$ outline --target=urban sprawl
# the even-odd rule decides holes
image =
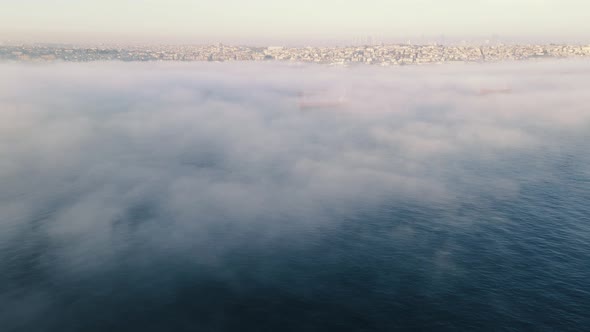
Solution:
[[[18,61],[69,61],[76,62],[117,60],[122,61],[212,61],[216,62],[233,61],[264,61],[272,60],[343,65],[361,63],[386,66],[395,65],[478,62],[492,62],[550,58],[590,57],[590,45],[559,45],[555,44],[541,45],[485,45],[481,46],[457,45],[413,45],[407,44],[336,47],[282,47],[278,46],[264,47],[232,46],[218,44],[198,46],[168,46],[88,47],[56,45],[0,45],[0,59]]]

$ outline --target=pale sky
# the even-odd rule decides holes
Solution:
[[[50,42],[98,42],[109,41],[130,42],[176,42],[285,43],[328,41],[349,41],[354,38],[371,36],[385,40],[417,38],[421,36],[444,36],[453,39],[496,35],[506,39],[528,38],[553,42],[560,40],[590,42],[590,0],[334,0],[298,0],[288,1],[266,0],[66,0],[0,0],[0,39],[27,40]]]

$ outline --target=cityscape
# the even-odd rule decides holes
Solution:
[[[266,61],[271,60],[338,65],[360,64],[360,63],[385,66],[454,63],[470,63],[493,62],[556,58],[577,58],[590,56],[590,45],[546,44],[511,45],[506,44],[490,45],[427,45],[395,44],[331,47],[294,47],[272,46],[267,47],[235,46],[221,44],[211,45],[147,46],[103,46],[85,47],[69,45],[36,44],[24,45],[0,45],[0,59],[15,61],[58,61],[77,62],[100,61],[207,61],[217,62],[238,61]]]

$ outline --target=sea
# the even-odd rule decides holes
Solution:
[[[389,68],[362,66],[346,68],[280,63],[123,63],[115,62],[38,64],[0,63],[0,331],[582,331],[590,329],[590,76],[590,62],[564,60],[475,65],[441,65]]]

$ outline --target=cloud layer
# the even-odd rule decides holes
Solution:
[[[35,269],[37,277],[54,282],[77,280],[116,269],[123,260],[131,270],[152,269],[155,260],[169,260],[212,269],[225,280],[234,280],[225,256],[229,251],[270,250],[287,239],[302,247],[343,224],[345,220],[385,205],[452,210],[467,202],[480,205],[487,198],[507,199],[518,194],[522,185],[550,179],[554,167],[533,156],[560,153],[586,137],[590,125],[589,62],[563,62],[399,68],[340,68],[276,64],[130,64],[110,63],[34,65],[0,64],[0,254],[6,274],[0,301],[15,308],[0,318],[14,323],[20,316],[40,316],[54,305],[44,286],[35,281],[22,281]],[[341,98],[346,102],[335,106],[300,109],[301,93],[318,92],[321,100]],[[441,271],[452,264],[452,252],[441,246],[432,257]],[[393,230],[392,241],[407,241],[415,232],[410,224]],[[512,93],[480,95],[480,89],[507,89]],[[590,174],[588,166],[580,171]]]

